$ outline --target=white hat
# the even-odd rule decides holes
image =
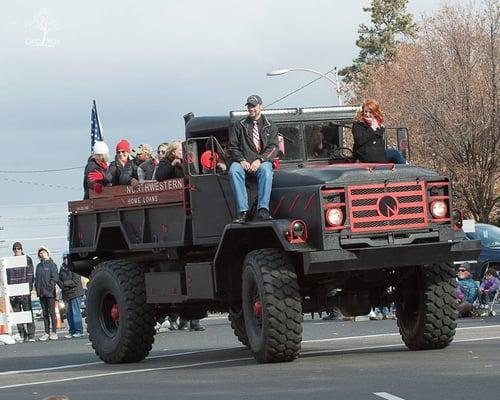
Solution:
[[[99,154],[103,155],[105,154],[109,154],[109,149],[107,145],[104,141],[96,141],[93,148],[93,154]]]
[[[48,248],[45,246],[40,246],[37,251],[37,255],[39,255],[40,251],[45,250],[50,257],[50,252]]]

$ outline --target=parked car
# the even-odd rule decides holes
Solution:
[[[467,232],[466,234],[467,238],[473,240],[478,238],[481,242],[481,251],[477,263],[471,263],[471,272],[474,279],[478,280],[482,279],[487,268],[492,267],[499,271],[500,271],[500,228],[494,225],[479,223],[475,223],[475,232]]]
[[[40,302],[38,299],[34,299],[31,303],[33,315],[33,318],[36,320],[43,320],[43,314]]]

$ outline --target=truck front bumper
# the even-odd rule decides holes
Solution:
[[[395,269],[401,267],[430,264],[449,263],[456,261],[477,259],[480,251],[480,240],[466,240],[457,242],[426,243],[396,246],[377,247],[349,250],[344,249],[307,252],[303,253],[304,274],[327,273],[341,271],[363,270],[378,269]]]

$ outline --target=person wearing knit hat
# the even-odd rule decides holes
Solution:
[[[40,246],[37,251],[37,254],[40,261],[36,268],[35,281],[35,288],[40,301],[43,313],[45,334],[38,339],[41,341],[54,340],[58,340],[57,331],[55,305],[55,300],[56,286],[59,281],[59,277],[57,267],[53,260],[50,257],[50,252],[48,248],[44,246]]]
[[[152,147],[148,144],[143,143],[145,144],[141,144],[136,148],[134,150],[136,154],[134,159],[128,161],[124,168],[120,177],[120,185],[129,185],[136,186],[139,182],[138,169],[139,165],[148,160],[151,159],[153,151]]]
[[[111,162],[109,166],[109,171],[112,178],[111,182],[113,186],[120,184],[120,177],[122,173],[124,167],[131,158],[130,154],[131,152],[131,147],[129,143],[126,139],[122,139],[117,143],[116,148],[116,153],[114,161]]]
[[[27,267],[11,268],[6,270],[8,284],[17,284],[28,283],[29,285],[30,292],[33,290],[34,270],[32,258],[24,254],[22,245],[19,241],[12,244],[12,250],[15,256],[25,256]],[[14,312],[27,311],[32,311],[31,298],[31,294],[15,296],[10,297],[10,302]],[[35,326],[33,322],[25,324],[17,324],[17,326],[20,338],[25,342],[35,342]]]
[[[103,186],[111,184],[111,176],[108,169],[109,149],[106,143],[102,141],[96,141],[93,148],[92,154],[89,158],[84,173],[84,180],[83,184],[84,190],[84,199],[90,199],[90,190],[93,190],[97,193],[103,192],[102,191]]]

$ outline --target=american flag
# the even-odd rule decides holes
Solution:
[[[91,152],[93,148],[96,141],[103,141],[102,128],[98,115],[96,104],[95,100],[93,100],[93,105],[91,115]]]

